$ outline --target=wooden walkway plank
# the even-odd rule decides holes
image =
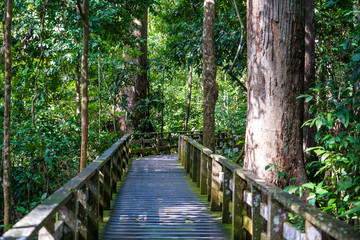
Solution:
[[[177,161],[177,155],[167,155],[135,159],[132,161],[126,181],[115,198],[110,217],[102,237],[106,240],[115,239],[230,239],[230,232],[224,229],[220,219],[209,211],[209,206],[201,200],[199,196],[193,192],[189,182],[186,178],[184,171]]]

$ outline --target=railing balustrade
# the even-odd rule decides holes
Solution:
[[[259,178],[251,172],[245,170],[221,155],[215,154],[209,149],[187,136],[179,136],[179,159],[185,170],[200,189],[201,194],[207,195],[211,206],[211,210],[216,211],[222,211],[222,219],[223,223],[232,223],[233,239],[260,239],[313,240],[326,240],[330,239],[347,240],[354,240],[360,238],[360,233],[350,226],[341,221],[334,218],[295,196],[290,194]],[[305,223],[305,230],[301,231],[294,227],[289,221],[289,213],[301,216]]]

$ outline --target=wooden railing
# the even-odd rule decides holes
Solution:
[[[103,217],[103,210],[110,210],[110,202],[112,198],[112,193],[115,193],[117,189],[117,183],[123,177],[126,167],[129,162],[129,154],[130,134],[124,136],[103,154],[90,164],[74,178],[68,182],[49,197],[18,222],[0,238],[1,240],[18,239],[32,239],[37,235],[39,240],[50,239],[63,239],[67,240],[74,239],[98,239],[99,223]]]
[[[341,221],[334,218],[295,196],[290,194],[259,178],[250,172],[241,168],[221,155],[213,154],[211,150],[203,146],[194,140],[186,136],[180,136],[179,141],[179,159],[187,172],[200,189],[201,194],[207,195],[212,211],[222,211],[222,219],[223,223],[232,223],[233,239],[259,239],[316,240],[334,239],[343,240],[351,240],[360,239],[360,233],[350,226]],[[300,231],[289,222],[289,213],[301,216],[305,224],[304,231]]]
[[[140,133],[136,133],[131,135],[131,157],[141,157],[149,155],[157,155],[163,153],[170,154],[174,150],[178,149],[178,139],[181,134],[188,136],[201,142],[202,140],[202,131],[180,131],[178,132],[162,132]]]
[[[170,152],[178,147],[177,142],[180,134],[185,134],[201,141],[202,132],[168,132],[166,133],[153,133],[129,134],[125,135],[104,153],[90,164],[85,169],[50,196],[41,204],[36,207],[27,215],[18,222],[0,238],[1,240],[18,239],[32,239],[37,236],[39,240],[58,239],[98,239],[99,231],[99,224],[103,219],[104,210],[109,210],[112,196],[117,190],[117,182],[122,179],[126,170],[132,155],[140,154],[141,155],[158,154],[164,151]]]

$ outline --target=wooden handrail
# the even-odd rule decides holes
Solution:
[[[181,131],[183,132],[147,133],[126,134],[76,176],[60,188],[18,222],[0,238],[0,240],[19,239],[32,239],[37,235],[39,239],[98,239],[99,224],[102,220],[104,210],[109,210],[112,196],[117,190],[117,182],[121,180],[126,170],[132,155],[140,153],[141,156],[148,154],[158,154],[163,151],[170,153],[172,149],[178,149],[177,142],[181,134],[185,134],[190,137],[196,138],[200,143],[202,140],[202,132]],[[217,135],[219,139],[217,143],[220,147],[226,139],[226,133],[219,132]],[[211,150],[205,150],[204,154],[211,155]],[[195,144],[201,145],[194,141]]]
[[[124,135],[121,139],[114,144],[76,176],[60,188],[18,222],[10,229],[6,233],[0,237],[1,240],[18,239],[32,239],[37,235],[39,239],[79,239],[98,239],[99,223],[103,217],[103,210],[110,210],[110,202],[113,194],[117,189],[117,182],[121,180],[131,157],[130,155],[139,151],[135,148],[139,137],[141,144],[148,142],[155,143],[155,147],[141,149],[141,155],[148,154],[158,153],[165,150],[170,153],[170,150],[178,147],[177,140],[182,133],[197,138],[201,141],[202,132],[181,132],[151,133],[140,133]]]
[[[238,165],[230,161],[226,158],[220,155],[214,154],[207,148],[186,136],[179,136],[179,159],[185,170],[190,176],[200,189],[201,194],[207,195],[213,211],[222,211],[222,219],[223,223],[232,223],[233,239],[246,239],[247,234],[252,235],[252,239],[282,239],[295,240],[306,239],[311,240],[320,239],[330,239],[329,237],[341,240],[352,240],[359,239],[360,233],[350,226],[339,220],[334,218],[299,198],[290,194],[258,177],[252,173],[243,169]],[[305,223],[305,231],[302,232],[289,223],[288,216],[288,212],[301,216]],[[229,207],[232,201],[232,208]],[[266,227],[263,226],[266,221]]]
[[[102,221],[103,211],[109,209],[112,195],[117,189],[116,185],[123,175],[129,160],[129,151],[130,135],[127,134],[114,144],[99,157],[90,164],[81,172],[75,177],[65,184],[18,222],[0,238],[1,240],[18,239],[31,239],[37,235],[39,240],[44,239],[98,239],[99,221]]]

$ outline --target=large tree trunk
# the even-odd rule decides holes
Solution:
[[[314,87],[315,83],[315,29],[314,6],[314,0],[306,0],[305,3],[305,61],[304,84],[304,93],[308,95],[310,88]],[[316,127],[303,126],[303,150],[306,150],[307,148],[314,147],[316,143],[315,144]],[[315,117],[309,114],[310,105],[314,104],[314,101],[304,102],[304,117],[303,122]],[[306,156],[306,160],[311,161],[311,155]]]
[[[141,54],[131,61],[138,65],[137,72],[132,80],[131,85],[123,89],[122,93],[128,96],[126,100],[127,104],[126,109],[130,116],[130,121],[124,121],[124,119],[120,120],[121,125],[120,130],[126,133],[128,133],[133,130],[139,130],[143,132],[147,132],[147,123],[143,121],[146,117],[147,112],[145,108],[140,109],[142,110],[137,109],[140,100],[146,99],[147,95],[147,67],[148,63],[147,48],[147,33],[148,31],[147,26],[148,14],[146,9],[142,18],[138,19],[134,19],[133,24],[139,28],[135,27],[134,28],[133,34],[139,42],[135,45]]]
[[[88,68],[87,70],[88,62],[88,47],[90,31],[89,28],[89,0],[83,0],[82,10],[83,26],[83,48],[81,62],[81,80],[82,84],[81,88],[82,92],[81,105],[81,121],[82,133],[81,148],[80,171],[86,167],[87,161],[87,156],[88,134]]]
[[[192,79],[192,66],[190,66],[189,69],[188,87],[188,90],[187,103],[185,116],[184,131],[187,131],[188,129],[188,124],[190,112],[191,98]]]
[[[6,13],[6,18],[5,25],[6,23],[4,44],[5,48],[5,93],[4,116],[4,136],[3,159],[3,182],[4,204],[4,231],[10,226],[11,222],[11,184],[10,173],[11,169],[10,146],[10,126],[11,104],[11,72],[12,66],[11,43],[11,36],[13,8],[13,0],[7,0]]]
[[[204,8],[203,31],[202,45],[203,47],[203,81],[204,91],[203,114],[203,144],[207,147],[214,151],[215,147],[215,106],[218,96],[218,86],[216,82],[216,71],[217,69],[216,64],[214,44],[215,44],[214,37],[215,13],[215,0],[204,0]]]
[[[248,9],[247,16],[248,22],[247,26],[248,60],[248,108],[244,167],[261,177],[282,187],[286,181],[293,177],[297,177],[296,183],[302,183],[306,181],[304,166],[302,146],[302,137],[303,101],[296,98],[303,92],[304,75],[304,0],[297,0],[287,1],[275,0],[270,2],[265,0],[247,0]],[[279,173],[286,173],[284,179],[279,179]],[[266,171],[267,166],[273,166]]]

